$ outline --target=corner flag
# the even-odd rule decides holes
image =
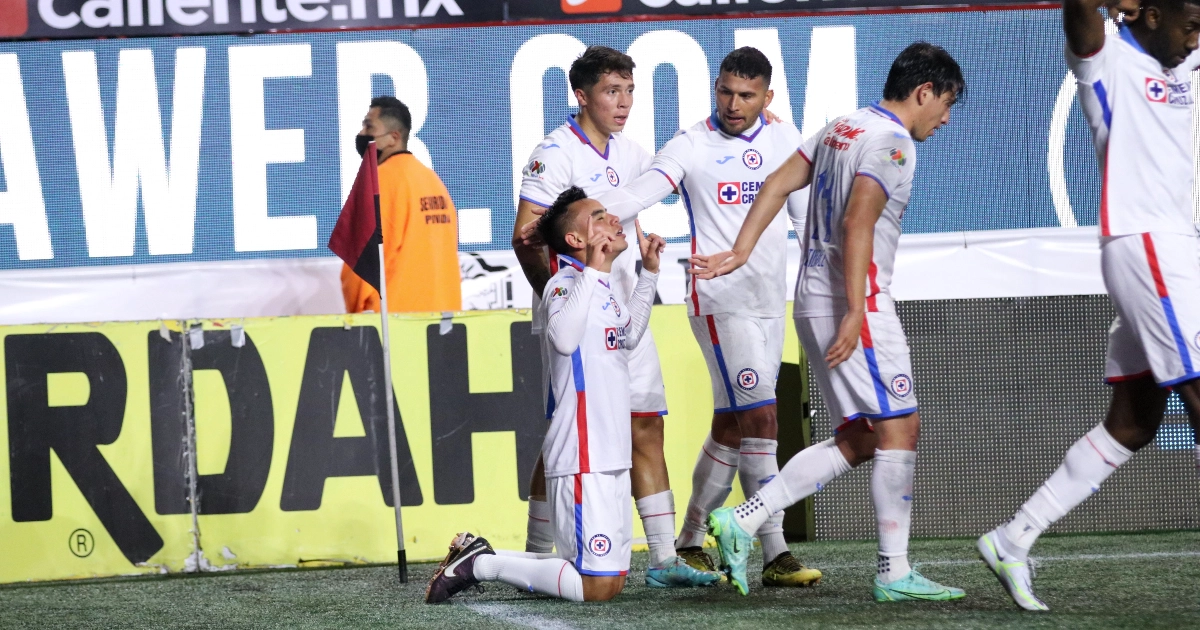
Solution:
[[[356,275],[380,292],[382,277],[378,249],[383,240],[380,215],[377,155],[374,142],[370,142],[350,192],[337,221],[328,244],[329,249],[346,263]]]

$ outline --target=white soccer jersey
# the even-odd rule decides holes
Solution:
[[[622,218],[656,203],[676,189],[682,197],[689,216],[692,253],[713,254],[731,249],[753,202],[766,177],[784,163],[801,142],[800,132],[790,123],[769,124],[761,115],[755,126],[738,136],[730,136],[721,131],[715,112],[711,117],[676,135],[655,157],[648,172],[635,183],[604,195],[600,201],[613,213]],[[764,233],[744,266],[726,276],[697,282],[690,278],[687,299],[690,316],[731,313],[760,317],[781,317],[785,313],[787,220],[781,212]],[[789,199],[789,211],[795,223],[799,216],[800,194]]]
[[[610,282],[611,274],[603,274],[567,256],[559,255],[560,269],[547,284],[541,308],[547,325],[546,333],[553,385],[553,413],[543,447],[546,476],[551,477],[622,470],[631,468],[631,447],[629,353],[622,351],[636,346],[647,328],[657,275],[643,270],[629,303],[619,297]]]
[[[1193,95],[1190,74],[1200,63],[1200,56],[1194,54],[1176,68],[1163,68],[1159,62],[1144,51],[1127,29],[1123,28],[1115,35],[1108,35],[1101,49],[1083,59],[1066,50],[1066,62],[1078,80],[1080,105],[1092,131],[1102,178],[1099,220],[1102,237],[1151,232],[1195,234],[1192,218],[1192,194],[1194,174],[1191,129]]]
[[[894,115],[876,103],[832,122],[799,149],[800,154],[812,164],[812,178],[805,240],[806,248],[796,287],[794,315],[798,317],[830,316],[846,308],[843,219],[855,178],[860,175],[874,179],[885,191],[888,201],[874,229],[873,253],[866,284],[866,307],[869,312],[893,312],[894,308],[890,287],[901,228],[901,219],[909,200],[916,163],[915,146],[907,130]]]
[[[520,198],[540,206],[548,208],[564,190],[572,186],[579,186],[592,198],[632,181],[650,167],[651,155],[638,144],[619,133],[611,136],[603,154],[591,142],[572,116],[568,116],[567,121],[548,135],[531,154],[530,159],[523,171]],[[624,300],[628,299],[636,280],[635,268],[639,253],[637,247],[631,247],[614,261],[612,273],[614,285],[619,289],[617,294]],[[533,295],[533,333],[540,334],[545,324],[538,315],[539,296]],[[633,218],[623,223],[626,234],[634,235]],[[551,256],[551,272],[557,271],[555,258]]]

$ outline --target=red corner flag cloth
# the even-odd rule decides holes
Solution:
[[[378,165],[375,143],[370,142],[350,192],[332,233],[328,245],[329,249],[340,258],[363,280],[379,291],[381,283],[381,274],[378,250],[382,240],[379,199]]]

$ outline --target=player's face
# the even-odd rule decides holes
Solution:
[[[715,86],[718,119],[724,131],[732,135],[738,135],[752,127],[762,112],[769,104],[773,95],[764,77],[747,79],[728,72],[722,72],[718,77]]]
[[[949,122],[951,109],[957,100],[957,91],[949,90],[940,95],[934,94],[931,83],[918,88],[918,115],[910,132],[914,140],[922,142],[933,136],[936,130]]]
[[[364,118],[360,134],[373,137],[376,143],[376,147],[381,156],[388,156],[404,148],[400,144],[400,131],[390,129],[387,123],[380,118],[380,108],[372,107]]]
[[[629,246],[620,223],[616,216],[608,214],[603,206],[597,201],[593,199],[585,199],[575,203],[571,210],[577,214],[576,225],[585,247],[588,239],[588,235],[603,235],[610,236],[613,240],[612,246],[614,252],[622,252]]]
[[[1147,51],[1166,67],[1174,67],[1179,65],[1197,48],[1200,38],[1200,6],[1186,2],[1179,10],[1166,12],[1157,7],[1147,8],[1144,18],[1147,25],[1151,27],[1152,36]]]
[[[576,97],[580,104],[582,111],[598,129],[605,133],[610,134],[621,132],[626,123],[633,104],[634,83],[632,75],[625,77],[615,71],[601,76],[600,81],[588,91],[576,90]]]

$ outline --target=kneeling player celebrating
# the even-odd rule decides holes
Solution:
[[[774,479],[738,507],[717,509],[708,517],[709,530],[717,539],[722,562],[743,595],[747,589],[745,569],[752,534],[775,513],[816,492],[855,465],[874,459],[870,490],[879,527],[879,567],[873,590],[876,601],[958,599],[964,591],[934,583],[910,568],[907,558],[919,417],[913,390],[908,346],[889,291],[903,215],[910,196],[916,159],[914,141],[924,141],[949,120],[950,108],[965,86],[959,65],[944,49],[920,42],[905,49],[892,64],[884,89],[884,100],[831,122],[766,180],[741,229],[732,251],[694,258],[694,274],[703,279],[724,275],[744,265],[762,234],[791,193],[815,181],[809,204],[805,238],[806,250],[796,287],[794,314],[797,331],[834,424],[836,437],[809,447],[792,458]]]
[[[525,590],[576,601],[606,601],[616,596],[623,588],[630,561],[632,534],[629,469],[631,465],[629,354],[620,350],[635,348],[648,326],[664,241],[654,234],[645,239],[637,229],[643,268],[627,305],[614,294],[609,278],[613,261],[628,245],[619,221],[577,186],[563,192],[538,223],[541,236],[559,255],[559,271],[547,282],[540,307],[544,311],[556,407],[542,448],[547,480],[547,497],[555,518],[554,542],[558,557],[522,552],[495,552],[485,539],[462,533],[452,544],[450,553],[429,584],[425,601],[436,604],[481,581],[500,581]]]

